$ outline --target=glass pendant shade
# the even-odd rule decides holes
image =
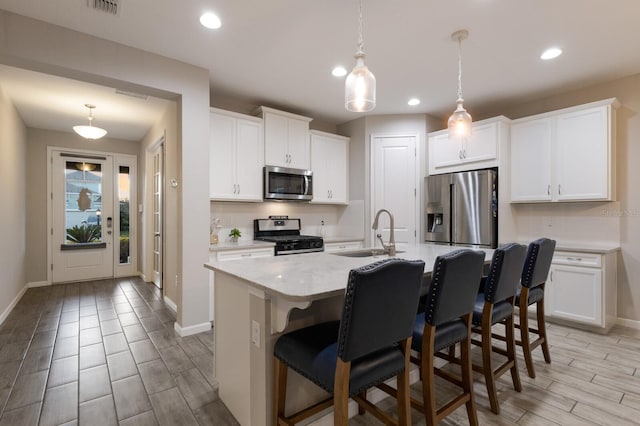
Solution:
[[[94,140],[99,139],[103,137],[107,134],[107,131],[103,129],[98,127],[82,125],[73,126],[73,130],[79,135],[87,139]]]
[[[458,101],[456,110],[453,112],[448,121],[449,139],[453,140],[456,139],[467,139],[471,136],[472,118],[470,114],[464,109],[462,101]]]
[[[103,129],[92,125],[93,118],[92,113],[92,109],[95,108],[95,105],[89,104],[84,104],[89,110],[89,114],[88,118],[89,122],[89,125],[78,125],[73,127],[73,130],[80,136],[90,140],[94,140],[99,139],[103,137],[107,134],[107,131]]]
[[[364,63],[364,53],[360,52],[355,55],[356,61],[355,66],[345,80],[345,107],[348,111],[357,112],[367,112],[373,110],[376,105],[376,80],[374,75]]]

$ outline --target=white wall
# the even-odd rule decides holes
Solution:
[[[0,12],[0,63],[151,95],[178,102],[178,196],[177,233],[176,240],[167,242],[177,247],[178,283],[178,324],[181,328],[208,325],[208,275],[202,265],[208,260],[208,228],[209,222],[208,175],[208,153],[209,75],[207,70],[168,58],[4,11]]]
[[[0,324],[4,321],[13,306],[19,299],[27,283],[26,278],[26,200],[27,188],[26,184],[27,170],[26,141],[26,129],[23,122],[12,103],[0,85],[0,198],[2,205],[0,212],[0,269]]]

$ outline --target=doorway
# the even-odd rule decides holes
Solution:
[[[136,160],[135,156],[55,148],[49,147],[48,152],[50,168],[49,177],[50,195],[48,200],[49,224],[49,264],[48,281],[52,283],[73,282],[134,275],[137,269],[136,257],[136,216],[131,214],[129,206],[135,205]]]
[[[417,167],[417,153],[416,148],[418,135],[372,135],[371,164],[371,216],[372,220],[379,209],[388,209],[394,216],[394,229],[396,245],[411,245],[415,243],[417,236],[417,198],[418,178],[416,173]],[[384,241],[389,241],[390,223],[387,215],[382,215],[377,232],[372,230],[371,242],[376,245],[376,233],[380,233]]]

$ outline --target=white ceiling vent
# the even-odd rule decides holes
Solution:
[[[121,3],[121,0],[87,0],[87,6],[90,8],[114,15],[119,15]]]
[[[135,98],[144,100],[148,100],[149,96],[144,94],[130,91],[127,91],[119,89],[114,89],[116,94],[127,96]]]

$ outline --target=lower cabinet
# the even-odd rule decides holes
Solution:
[[[259,248],[248,248],[225,250],[220,250],[215,252],[211,252],[210,255],[211,260],[224,261],[238,260],[243,259],[265,257],[270,257],[274,256],[274,247],[261,247]],[[209,311],[210,309],[209,321],[214,321],[214,288],[215,280],[213,271],[210,271],[209,276],[210,302]]]
[[[557,251],[554,255],[545,291],[545,312],[548,317],[564,320],[591,327],[606,332],[614,325],[617,314],[617,252],[601,254],[597,253],[569,252]]]
[[[334,252],[350,250],[356,250],[362,248],[364,242],[360,241],[347,241],[345,242],[338,242],[324,243],[324,251],[329,253]]]

